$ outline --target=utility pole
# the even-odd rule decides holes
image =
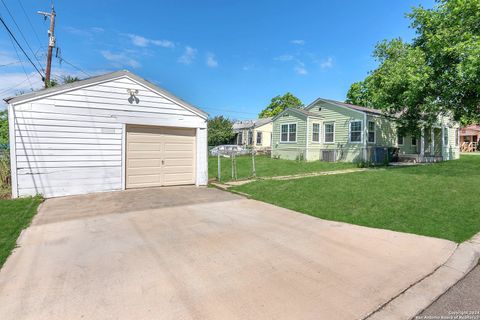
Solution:
[[[51,13],[39,11],[37,13],[44,16],[44,19],[50,18],[50,27],[48,33],[49,39],[47,57],[45,76],[45,88],[49,87],[50,82],[51,72],[51,65],[53,48],[55,47],[55,34],[54,36],[55,20],[56,12],[55,12],[53,4],[52,5]]]

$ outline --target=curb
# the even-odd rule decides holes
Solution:
[[[455,250],[448,260],[431,274],[419,281],[366,317],[365,320],[406,319],[411,319],[423,311],[460,280],[464,277],[478,264],[480,256],[480,232],[471,239],[460,244]]]

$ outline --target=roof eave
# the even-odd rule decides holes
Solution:
[[[208,119],[208,113],[186,102],[167,91],[127,70],[121,70],[113,72],[79,81],[29,93],[15,97],[7,98],[4,99],[8,104],[13,105],[26,102],[37,99],[47,97],[61,91],[68,91],[98,83],[110,81],[119,78],[126,77],[150,89],[182,106],[203,118]]]

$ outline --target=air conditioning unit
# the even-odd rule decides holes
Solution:
[[[336,150],[322,150],[322,161],[329,162],[335,162],[336,160]]]

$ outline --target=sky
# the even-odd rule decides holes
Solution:
[[[118,0],[82,1],[58,0],[54,2],[57,15],[55,32],[60,56],[65,60],[60,64],[59,58],[54,58],[52,73],[55,79],[69,74],[82,78],[122,69],[127,69],[171,92],[214,116],[224,115],[231,119],[254,119],[274,96],[290,92],[307,104],[319,97],[344,100],[351,84],[364,78],[377,65],[371,55],[374,45],[381,40],[399,37],[408,40],[416,36],[405,16],[415,6],[434,7],[434,0],[330,0],[304,1],[264,0],[222,1],[218,0],[186,1],[153,1],[141,0],[126,2]],[[50,11],[50,0],[0,0],[0,14],[34,63],[45,67],[48,23],[36,11]],[[41,87],[41,78],[0,24],[0,76],[0,99]]]

